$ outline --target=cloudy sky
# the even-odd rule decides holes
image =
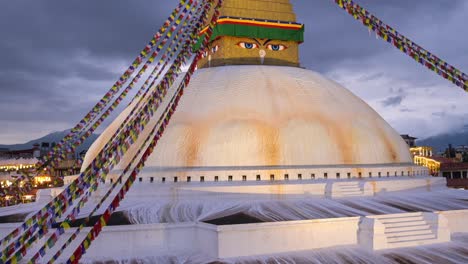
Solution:
[[[72,127],[96,102],[109,88],[142,48],[165,19],[178,1],[124,0],[73,0],[69,1],[53,0],[20,0],[16,1],[0,1],[0,12],[0,144],[21,143],[48,133]],[[298,16],[298,21],[306,24],[306,41],[301,47],[301,62],[304,67],[317,71],[342,84],[362,98],[386,119],[399,133],[408,133],[421,138],[468,128],[468,94],[424,68],[394,48],[370,35],[368,30],[336,6],[333,0],[292,0]],[[363,6],[422,46],[468,73],[468,0],[356,0]]]

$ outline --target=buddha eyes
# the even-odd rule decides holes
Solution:
[[[258,45],[254,43],[244,42],[239,42],[237,45],[242,48],[247,49],[254,49],[258,48]]]
[[[250,42],[239,42],[237,45],[242,48],[247,49],[255,49],[260,48],[258,44]],[[278,44],[270,44],[266,45],[266,47],[268,50],[275,51],[281,51],[286,49],[288,48],[284,45]]]
[[[268,44],[267,47],[269,50],[276,51],[281,51],[286,49],[286,46],[279,44]]]

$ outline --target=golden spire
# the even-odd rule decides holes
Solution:
[[[263,19],[270,20],[276,20],[292,22],[296,22],[296,16],[291,5],[289,0],[225,0],[222,7],[220,11],[221,16],[239,17],[246,18]]]
[[[220,17],[213,31],[212,41],[204,54],[204,58],[198,64],[199,68],[229,65],[267,65],[290,66],[299,66],[299,45],[303,40],[304,29],[302,24],[296,23],[296,16],[290,3],[289,0],[224,0],[223,5],[220,11]]]

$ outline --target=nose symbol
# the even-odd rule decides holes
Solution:
[[[260,61],[261,59],[261,64],[264,64],[264,59],[266,55],[265,49],[264,51],[263,49],[259,51]]]

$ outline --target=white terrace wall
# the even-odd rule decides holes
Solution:
[[[225,258],[256,255],[273,254],[338,246],[357,245],[357,235],[359,224],[359,217],[312,220],[270,223],[224,226],[218,226],[219,254],[219,258]]]
[[[175,199],[192,197],[198,199],[209,197],[217,197],[221,198],[234,197],[246,197],[250,195],[263,195],[268,196],[273,199],[287,199],[291,198],[308,196],[323,197],[335,197],[333,192],[339,191],[339,186],[343,184],[356,183],[366,192],[362,195],[380,195],[388,192],[409,191],[434,191],[442,189],[446,189],[446,179],[441,177],[416,176],[406,177],[387,177],[357,180],[325,180],[267,181],[225,182],[167,182],[164,184],[150,183],[143,181],[136,181],[127,196],[134,197],[154,196],[156,192],[160,198]],[[56,196],[63,188],[56,188],[51,191],[51,196]],[[103,194],[98,190],[94,196],[98,197]]]
[[[105,227],[102,233],[95,241],[84,257],[85,259],[126,258],[126,259],[136,257],[143,258],[149,255],[165,255],[169,252],[173,254],[184,253],[196,253],[215,258],[224,258],[270,254],[279,254],[289,252],[311,250],[321,248],[358,245],[358,235],[361,217],[340,218],[253,224],[222,226],[216,226],[203,223],[159,224],[118,226]],[[436,212],[446,217],[452,234],[461,232],[468,233],[468,210]],[[4,236],[21,223],[13,223],[11,224],[0,224],[0,237]],[[69,236],[76,230],[72,227],[64,236]],[[76,245],[72,245],[65,253],[65,258]],[[85,228],[77,239],[80,239],[89,228]]]
[[[181,183],[228,182],[249,182],[256,181],[267,182],[276,181],[281,182],[288,181],[323,180],[328,179],[333,180],[366,179],[364,180],[387,178],[404,178],[418,176],[428,176],[428,168],[410,164],[398,165],[389,165],[371,165],[361,166],[357,165],[349,166],[328,166],[276,167],[265,167],[241,168],[237,167],[221,168],[174,168],[166,170],[160,170],[153,168],[145,168],[138,176],[137,182],[154,184]],[[120,174],[120,170],[114,170],[106,178],[106,183],[112,183],[117,180]],[[65,184],[69,184],[76,179],[77,175],[64,177]]]
[[[291,181],[300,180],[335,179],[353,179],[364,178],[362,179],[385,177],[419,176],[428,175],[428,169],[423,167],[412,164],[384,164],[380,165],[377,164],[373,165],[313,166],[288,166],[256,167],[248,168],[237,167],[189,168],[179,168],[162,169],[151,167],[146,168],[138,175],[142,182],[152,182],[156,183],[171,182],[177,181],[178,182],[205,182],[218,181],[222,182],[235,181],[271,181],[272,179],[276,181],[291,180]],[[108,178],[109,181],[116,179],[120,171],[113,171],[113,175]]]
[[[144,257],[147,253],[163,255],[169,252],[173,254],[179,252],[195,252],[215,258],[223,258],[269,254],[276,254],[280,253],[338,246],[357,245],[357,233],[359,225],[359,217],[328,219],[251,224],[226,226],[216,226],[202,223],[184,224],[160,224],[106,227],[87,253],[86,258],[103,257],[102,252],[114,256],[129,257],[133,256]]]
[[[455,210],[451,211],[440,211],[435,213],[442,215],[447,219],[449,228],[452,234],[459,233],[468,233],[468,210]]]

